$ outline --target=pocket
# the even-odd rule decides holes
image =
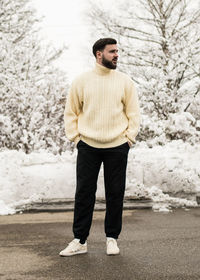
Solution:
[[[127,140],[126,145],[127,143],[129,150],[130,148],[128,141]]]
[[[79,140],[76,146],[78,149],[79,143],[80,145],[81,140]]]
[[[122,144],[118,147],[121,147],[128,148],[126,147],[130,148],[129,144],[127,143],[129,142],[126,142]]]

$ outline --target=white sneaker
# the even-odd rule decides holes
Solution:
[[[116,255],[120,253],[119,246],[118,248],[116,239],[109,237],[107,237],[106,246],[107,244],[107,255]]]
[[[78,254],[82,254],[87,253],[87,242],[86,242],[83,244],[79,243],[80,239],[76,239],[76,238],[70,242],[66,248],[59,253],[60,256],[70,256]]]

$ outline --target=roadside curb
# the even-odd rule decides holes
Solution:
[[[17,212],[29,213],[38,212],[60,212],[73,211],[74,209],[74,199],[45,199],[40,201],[32,203],[17,207]],[[152,209],[153,203],[152,199],[146,198],[133,198],[129,197],[124,199],[124,203],[123,208],[124,210],[139,209]],[[105,199],[101,198],[97,198],[96,201],[94,210],[97,211],[104,211],[106,208]]]
[[[74,199],[70,198],[66,199],[41,199],[40,201],[36,201],[25,205],[21,205],[16,208],[16,212],[19,213],[29,213],[50,212],[62,212],[73,211],[74,209]],[[167,203],[163,202],[154,202],[151,198],[139,197],[141,198],[135,197],[125,197],[124,200],[123,209],[125,210],[140,209],[153,209],[153,206],[157,203],[165,205]],[[103,198],[97,198],[95,204],[94,210],[97,211],[105,211],[106,207],[105,199]],[[200,208],[200,204],[194,206],[192,205],[179,205],[176,203],[169,203],[169,207],[173,209],[178,208]]]

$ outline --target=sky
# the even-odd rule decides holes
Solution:
[[[53,46],[57,48],[61,47],[64,45],[68,46],[68,49],[62,57],[58,62],[59,67],[63,70],[67,72],[69,80],[72,80],[77,74],[85,70],[85,65],[83,57],[83,49],[85,40],[89,37],[88,27],[86,23],[84,25],[82,17],[83,10],[85,6],[84,3],[87,1],[75,0],[71,1],[67,0],[54,0],[50,1],[46,0],[32,0],[33,4],[37,11],[37,14],[44,17],[41,26],[41,34],[43,38]]]
[[[92,52],[92,46],[89,46],[88,41],[90,36],[89,29],[89,25],[86,21],[84,16],[84,12],[88,6],[88,0],[50,0],[32,0],[33,5],[36,9],[39,16],[44,16],[42,23],[41,33],[44,38],[54,46],[58,48],[64,45],[64,44],[68,46],[68,50],[66,52],[58,62],[59,67],[63,70],[67,72],[70,82],[75,76],[84,71],[90,68],[95,59],[91,58],[91,61],[88,61],[88,57],[86,57],[86,53]],[[114,2],[114,0],[101,0],[102,4],[106,7],[110,7]]]

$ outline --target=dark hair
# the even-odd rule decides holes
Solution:
[[[111,44],[117,44],[117,41],[115,39],[111,38],[102,38],[98,40],[94,43],[93,48],[93,53],[96,58],[96,52],[99,51],[103,51],[106,45]]]

